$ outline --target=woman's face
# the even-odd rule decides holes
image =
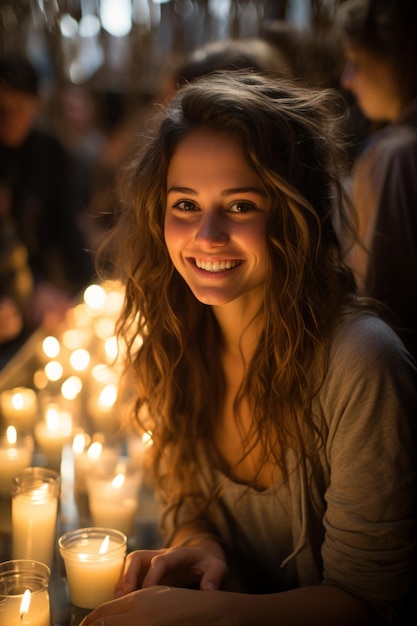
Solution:
[[[370,121],[395,121],[399,116],[404,105],[393,67],[385,60],[373,55],[365,49],[355,46],[348,46],[345,52],[346,61],[344,71],[341,78],[341,82],[344,88],[352,92],[362,112]]]
[[[240,141],[236,136],[201,129],[194,131],[179,143],[170,163],[167,178],[167,199],[165,219],[165,241],[173,264],[200,302],[210,305],[223,305],[238,300],[244,304],[256,298],[259,303],[267,269],[267,256],[266,231],[269,211],[268,202],[257,175],[245,159]]]

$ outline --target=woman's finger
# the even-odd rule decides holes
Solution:
[[[115,591],[115,596],[120,597],[129,593],[141,587],[152,559],[159,552],[155,550],[139,550],[129,554],[126,559],[123,571],[117,583]]]

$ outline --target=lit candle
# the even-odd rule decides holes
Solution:
[[[59,473],[45,468],[33,467],[23,470],[13,478],[12,485],[12,553],[13,559],[33,559],[41,562],[51,567],[53,559],[60,480]]]
[[[87,494],[86,478],[97,463],[104,461],[116,461],[118,454],[118,447],[105,445],[104,438],[97,439],[97,434],[92,441],[89,435],[83,432],[78,432],[73,439],[72,448],[74,455],[74,468],[75,472],[74,485],[74,489],[77,494]]]
[[[63,446],[71,440],[72,432],[72,419],[69,413],[60,409],[57,404],[51,404],[46,408],[45,419],[36,424],[34,431],[36,441],[40,450],[46,457],[49,466],[58,469],[60,465]]]
[[[22,429],[29,430],[32,428],[38,415],[38,400],[36,392],[32,389],[24,387],[18,387],[6,390],[1,393],[0,398],[0,407],[3,418],[6,425],[13,425]]]
[[[5,562],[0,564],[0,624],[6,626],[50,626],[50,606],[48,588],[50,570],[45,564],[33,561],[19,560]]]
[[[30,434],[23,432],[18,432],[14,426],[11,425],[7,427],[6,432],[0,435],[0,495],[4,497],[10,497],[12,480],[13,476],[23,469],[31,465],[34,446],[33,438]]]
[[[67,532],[58,539],[59,550],[64,562],[71,601],[77,608],[92,609],[103,603],[113,599],[116,584],[122,570],[125,557],[127,540],[124,534],[113,529],[99,528],[86,528]]]
[[[95,387],[87,401],[87,409],[95,429],[107,433],[113,433],[119,425],[117,417],[116,404],[118,393],[117,385],[113,383],[107,383],[100,388]],[[97,389],[99,390],[94,393]]]
[[[141,469],[127,460],[120,459],[117,463],[100,463],[87,475],[88,501],[90,512],[94,525],[98,526],[114,528],[129,536],[133,535],[135,517],[139,501],[139,493],[142,477]]]

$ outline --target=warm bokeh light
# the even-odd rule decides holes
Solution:
[[[49,358],[53,358],[57,357],[60,352],[60,344],[57,338],[52,336],[46,336],[42,343],[42,348],[45,355]]]
[[[57,361],[49,361],[45,366],[44,371],[46,376],[48,380],[54,382],[60,380],[63,374],[63,367],[61,363]]]
[[[61,387],[61,392],[63,397],[68,400],[72,400],[78,396],[82,390],[83,385],[81,379],[77,376],[71,376],[64,381]]]
[[[82,371],[86,370],[90,362],[90,356],[89,352],[85,349],[79,348],[72,353],[70,357],[70,363],[73,368],[77,371]]]
[[[98,310],[102,309],[105,303],[106,299],[106,292],[101,286],[96,284],[92,284],[87,287],[84,292],[84,301],[90,308],[94,310]]]

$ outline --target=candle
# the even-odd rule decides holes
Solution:
[[[46,409],[45,415],[45,419],[37,424],[34,431],[37,444],[40,450],[47,458],[48,465],[54,469],[58,469],[60,465],[63,446],[70,441],[72,433],[72,419],[70,413],[62,410],[55,404],[49,404]]]
[[[74,489],[76,494],[87,494],[86,478],[89,474],[95,465],[102,462],[116,461],[119,452],[118,447],[106,445],[103,438],[95,435],[92,440],[88,434],[83,432],[78,432],[74,437],[72,445],[72,449],[74,454],[74,468],[75,472],[74,483]]]
[[[15,560],[0,563],[0,624],[6,626],[50,626],[50,606],[48,590],[50,571],[46,565],[40,562],[25,560]]]
[[[58,472],[45,468],[34,467],[25,469],[13,478],[12,485],[12,553],[13,559],[33,559],[41,562],[51,567],[53,560],[60,479]]]
[[[139,501],[139,492],[142,476],[142,469],[125,459],[120,459],[115,463],[100,463],[91,471],[87,477],[88,502],[90,512],[94,525],[114,528],[129,536],[133,535],[135,517]]]
[[[108,383],[99,388],[97,386],[92,388],[92,392],[87,401],[87,409],[93,425],[96,430],[108,433],[114,433],[119,425],[118,416],[116,409],[116,404],[118,393],[117,385],[113,383]]]
[[[70,596],[72,604],[79,608],[91,609],[114,598],[114,590],[122,570],[125,557],[127,540],[124,534],[113,529],[99,528],[84,528],[67,532],[59,538],[58,543],[60,553],[64,561]]]
[[[31,465],[34,446],[33,437],[29,434],[25,432],[18,432],[14,426],[11,425],[7,427],[6,432],[0,435],[0,496],[5,497],[10,497],[12,480],[13,476],[23,469]]]
[[[1,393],[0,398],[0,407],[3,418],[6,425],[14,425],[22,429],[29,430],[32,428],[38,415],[38,399],[34,390],[29,388],[20,387],[6,390]]]

